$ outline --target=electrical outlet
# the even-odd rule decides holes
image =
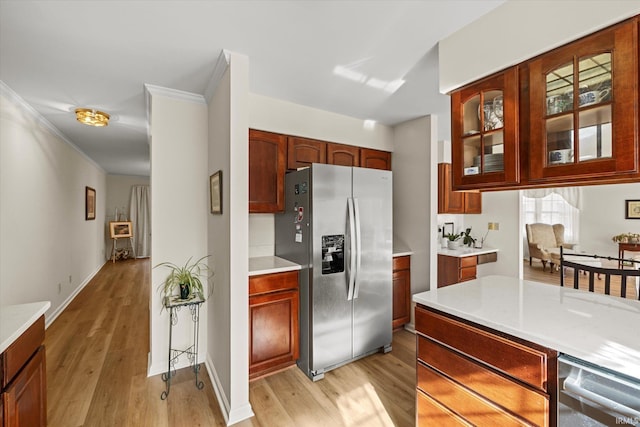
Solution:
[[[62,290],[62,284],[60,283],[58,283],[58,293],[60,294]]]

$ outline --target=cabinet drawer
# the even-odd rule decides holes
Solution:
[[[476,268],[477,267],[473,266],[472,267],[468,267],[462,268],[459,270],[459,281],[463,281],[472,280],[476,278]]]
[[[2,362],[2,369],[3,373],[2,384],[3,389],[27,362],[42,344],[45,336],[44,321],[44,316],[42,316],[34,323],[3,352]]]
[[[460,266],[461,268],[466,267],[475,267],[477,264],[477,257],[475,256],[468,256],[464,257],[460,257]]]
[[[418,358],[425,363],[480,395],[522,417],[531,423],[541,426],[548,425],[549,399],[547,395],[528,388],[460,355],[456,352],[423,337],[418,336]]]
[[[298,289],[298,271],[290,271],[292,272],[287,272],[253,276],[249,277],[249,295],[252,296],[272,292],[285,290]]]
[[[398,257],[394,257],[393,260],[393,271],[404,270],[410,269],[410,256],[400,256]]]
[[[418,362],[417,369],[417,374],[418,388],[427,394],[433,396],[437,396],[439,402],[466,420],[474,425],[483,426],[523,426],[528,424],[506,411],[505,411],[488,401],[464,388],[459,384],[429,368]],[[435,423],[432,425],[439,425]]]
[[[547,383],[547,355],[542,352],[466,324],[427,310],[418,306],[415,311],[415,317],[416,331],[475,359],[485,363],[542,391],[546,391]]]
[[[446,427],[453,426],[461,426],[470,427],[473,425],[468,423],[440,404],[424,393],[419,390],[417,392],[417,425],[422,426],[429,426],[429,425]]]

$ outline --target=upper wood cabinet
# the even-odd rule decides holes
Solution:
[[[384,151],[371,149],[361,148],[360,151],[360,165],[361,167],[385,170],[391,170],[391,153]]]
[[[291,170],[295,170],[299,168],[309,166],[313,163],[329,164],[391,170],[391,153],[379,150],[363,148],[347,145],[299,137],[289,136],[288,139],[287,169]]]
[[[452,109],[452,151],[453,185],[454,190],[477,189],[506,189],[568,185],[600,184],[637,181],[640,177],[639,106],[639,37],[640,15],[565,45],[451,93]]]
[[[478,214],[482,213],[482,193],[478,191],[453,191],[452,186],[452,181],[451,164],[445,163],[438,163],[438,214]]]
[[[530,135],[529,142],[529,182],[536,183],[600,181],[609,177],[621,178],[639,173],[638,128],[638,19],[617,25],[554,50],[528,62]]]
[[[286,165],[287,147],[287,136],[279,134],[250,129],[249,134],[249,213],[265,213],[282,212],[284,208],[284,178]]]
[[[326,147],[327,149],[327,163],[335,165],[351,166],[360,167],[360,148],[348,145],[331,143],[327,143]]]
[[[326,163],[326,142],[305,138],[288,136],[288,141],[287,168],[290,170],[295,170],[299,168],[309,166],[313,163]]]
[[[511,186],[519,182],[518,109],[519,96],[518,87],[518,70],[516,66],[505,71],[456,91],[451,94],[452,110],[452,149],[453,189],[464,189],[493,188],[504,186]]]

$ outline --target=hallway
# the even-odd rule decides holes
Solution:
[[[48,427],[89,426],[147,426],[152,427],[175,426],[225,426],[224,420],[207,375],[200,375],[206,386],[201,392],[194,388],[192,371],[180,370],[173,380],[169,399],[162,401],[159,396],[164,389],[164,383],[159,376],[147,378],[147,362],[149,347],[149,259],[106,262],[99,272],[46,331]]]

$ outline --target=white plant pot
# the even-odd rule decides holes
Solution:
[[[459,245],[459,242],[455,241],[448,241],[447,243],[447,247],[450,249],[454,249],[452,250],[458,249]]]

